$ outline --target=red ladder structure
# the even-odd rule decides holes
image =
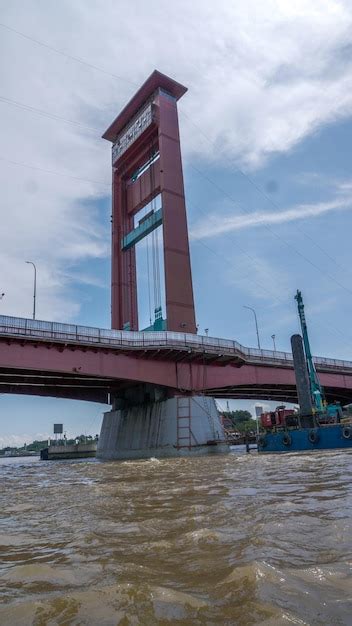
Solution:
[[[191,396],[181,397],[177,396],[177,448],[187,448],[190,450],[192,446],[191,441],[192,434],[191,429]]]

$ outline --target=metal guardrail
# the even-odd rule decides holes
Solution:
[[[235,355],[246,361],[255,362],[270,362],[277,365],[287,363],[292,363],[293,358],[291,353],[277,351],[256,349],[243,346],[236,341],[193,334],[173,332],[172,331],[144,332],[112,330],[76,325],[0,315],[0,335],[22,336],[30,338],[60,340],[115,347],[140,348],[146,349],[155,347],[184,348],[199,350],[203,352],[214,352],[226,355]],[[316,365],[321,366],[341,369],[352,369],[352,362],[343,360],[318,357],[313,357]]]

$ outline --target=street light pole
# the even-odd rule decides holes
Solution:
[[[27,264],[31,264],[33,266],[34,270],[34,280],[33,299],[33,320],[35,320],[36,312],[36,273],[37,275],[36,269],[36,265],[31,261],[26,261]]]
[[[258,348],[261,349],[260,343],[258,326],[257,317],[255,310],[251,307],[244,305],[243,306],[243,307],[252,311],[254,315],[256,330],[257,338]]]
[[[272,336],[271,334],[272,341],[273,339],[274,351],[276,351],[276,344],[275,340],[276,336],[274,333]]]

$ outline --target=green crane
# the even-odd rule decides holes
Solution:
[[[305,316],[303,300],[301,292],[298,289],[295,298],[298,305],[298,312],[300,320],[303,341],[309,378],[310,383],[310,387],[313,405],[317,413],[321,413],[325,412],[325,408],[324,395],[322,387],[320,384],[313,360],[309,342],[307,325]]]

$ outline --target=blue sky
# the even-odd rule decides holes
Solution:
[[[51,6],[33,1],[8,3],[0,0],[1,143],[2,231],[0,290],[7,293],[0,304],[2,314],[31,316],[32,272],[25,260],[35,260],[38,270],[37,317],[107,327],[110,320],[110,145],[99,136],[155,67],[188,86],[189,91],[180,102],[180,122],[196,310],[200,332],[236,339],[244,345],[255,346],[256,339],[253,318],[244,305],[256,308],[262,346],[270,349],[274,332],[278,349],[289,350],[290,335],[299,329],[294,299],[297,287],[303,291],[314,354],[350,359],[352,352],[350,313],[352,302],[352,275],[350,257],[352,186],[350,151],[352,132],[352,73],[350,57],[352,9],[347,1],[297,0],[294,7],[284,0],[240,3],[180,2],[166,10],[161,0],[153,0],[144,7],[139,2],[106,2],[104,14],[96,0]],[[0,444],[50,434],[53,422],[63,420],[69,433],[98,432],[103,406],[86,403],[0,396]],[[141,296],[142,315],[148,317],[146,297]],[[141,293],[145,292],[145,274],[140,270]]]

